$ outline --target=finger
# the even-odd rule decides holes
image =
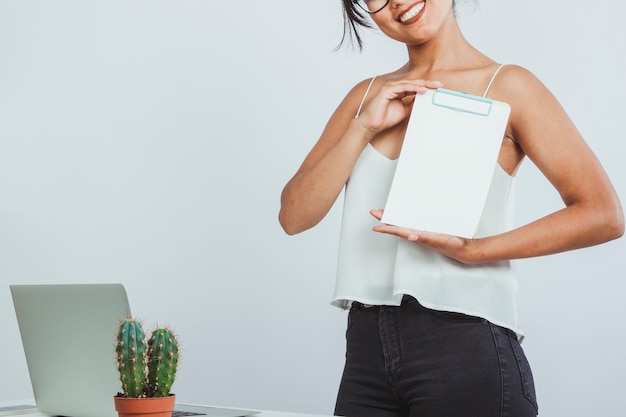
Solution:
[[[408,107],[409,106],[413,105],[412,104],[415,100],[416,95],[414,94],[410,95],[409,95],[402,99],[403,104]]]
[[[384,211],[383,209],[372,209],[374,210],[370,210],[370,214],[378,220],[381,220],[383,215]]]
[[[414,87],[416,92],[421,92],[426,91],[429,89],[434,89],[438,88],[443,87],[443,83],[437,80],[427,80],[420,79],[416,80],[408,80],[400,81],[397,83],[404,86],[404,88],[411,88],[404,85],[408,83]]]
[[[438,88],[443,87],[443,83],[439,81],[435,80],[423,80],[422,82],[425,87],[432,88]]]
[[[439,87],[443,86],[443,82],[436,80],[414,79],[405,79],[401,80],[391,81],[385,85],[396,85],[411,84],[417,86],[435,87]]]
[[[390,234],[403,237],[400,230],[395,226],[388,225],[384,224],[386,225],[378,225],[373,227],[373,230],[376,232]]]
[[[417,94],[425,94],[429,89],[438,88],[444,85],[441,82],[432,80],[405,80],[401,81],[392,82],[384,86],[380,91],[383,96],[387,99],[395,99],[404,97],[408,95]]]
[[[381,233],[389,234],[397,236],[412,241],[416,242],[421,240],[421,231],[419,231],[402,227],[384,224],[382,225],[378,225],[373,228],[374,231]]]
[[[373,230],[377,232],[396,235],[400,237],[407,238],[413,232],[412,230],[397,226],[385,224],[374,226]]]
[[[419,94],[423,94],[430,90],[439,88],[443,86],[443,83],[433,80],[419,80],[418,82],[420,86],[419,90],[418,91]]]
[[[413,231],[409,233],[406,238],[410,241],[416,242],[421,240],[420,236],[421,235],[414,231]]]

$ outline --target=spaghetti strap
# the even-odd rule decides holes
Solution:
[[[482,97],[486,97],[486,96],[494,81],[497,75],[504,66],[508,64],[501,64],[495,72],[492,77],[486,88],[484,93]]]
[[[356,114],[354,118],[357,119],[359,116],[363,106],[366,98],[372,86],[374,81],[376,78],[376,76],[374,76],[371,80],[366,90],[358,109]]]

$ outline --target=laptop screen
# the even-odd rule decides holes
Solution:
[[[36,403],[40,412],[53,415],[85,417],[116,417],[113,396],[122,389],[114,359],[115,336],[119,320],[131,316],[127,295],[123,286],[119,284],[77,284],[73,285],[10,285],[17,319]]]

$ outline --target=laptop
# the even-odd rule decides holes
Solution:
[[[10,285],[11,292],[37,409],[42,413],[56,416],[79,417],[117,417],[112,396],[122,390],[114,359],[115,338],[119,320],[132,316],[125,289],[121,284],[68,284],[64,285]],[[173,416],[204,415],[211,417],[241,417],[255,414],[259,411],[177,404]]]

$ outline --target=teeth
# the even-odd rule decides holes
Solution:
[[[400,17],[400,22],[405,22],[410,19],[414,17],[424,8],[425,4],[423,1],[415,6],[406,13]]]

